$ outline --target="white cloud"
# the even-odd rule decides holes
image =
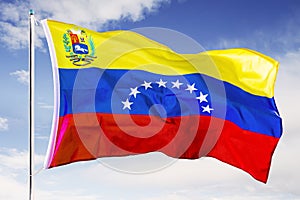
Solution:
[[[8,119],[6,118],[0,117],[0,131],[4,131],[8,130]]]
[[[152,195],[155,197],[146,197],[141,200],[240,200],[245,199],[254,200],[258,200],[262,199],[271,200],[287,199],[288,196],[291,199],[295,199],[295,196],[293,195],[283,193],[279,193],[275,190],[271,188],[265,191],[261,191],[256,187],[247,185],[238,187],[230,183],[222,184],[218,184],[212,185],[204,185],[200,187],[196,187],[185,190],[159,195]]]
[[[111,1],[103,0],[82,0],[74,1],[70,0],[60,1],[52,1],[50,6],[39,0],[35,0],[31,2],[37,13],[41,13],[42,17],[52,18],[60,21],[64,21],[69,23],[73,23],[89,27],[97,28],[107,22],[111,20],[119,20],[126,19],[132,21],[138,21],[143,19],[147,13],[155,12],[163,3],[169,2],[169,0],[121,0],[123,1],[115,0],[109,0]]]
[[[0,41],[5,44],[5,46],[11,49],[18,49],[27,47],[28,41],[27,31],[28,32],[27,26],[24,26],[24,21],[20,21],[20,23],[18,26],[7,22],[0,21]]]
[[[1,189],[0,194],[0,199],[18,200],[23,199],[27,199],[28,193],[28,187],[26,182],[22,182],[15,179],[14,177],[1,174],[0,177],[0,185]],[[102,199],[98,196],[86,194],[82,194],[82,191],[78,190],[74,191],[75,190],[51,190],[47,189],[43,190],[39,189],[37,185],[35,188],[34,195],[35,199],[52,200],[56,197],[55,199],[66,200],[97,200]]]
[[[102,193],[107,199],[139,199],[146,200],[181,199],[188,200],[209,199],[213,200],[220,199],[232,199],[236,200],[243,199],[250,199],[254,200],[263,199],[293,199],[299,195],[297,182],[298,180],[294,173],[298,171],[298,165],[290,166],[288,162],[278,168],[287,171],[285,175],[277,168],[273,170],[272,179],[267,184],[263,184],[255,180],[245,173],[229,165],[216,160],[216,159],[207,158],[196,160],[180,160],[173,165],[163,170],[154,173],[138,175],[117,172],[103,167],[92,162],[72,165],[76,168],[77,179],[88,183],[93,186],[100,185],[103,190],[110,188],[119,191],[119,195],[115,194],[114,198],[111,198],[110,194]],[[74,172],[69,164],[64,170],[70,169]],[[293,174],[288,176],[289,180],[285,178],[288,173]],[[280,157],[275,161],[280,163]],[[126,157],[122,162],[127,162]],[[288,165],[290,170],[285,170]],[[126,197],[120,195],[126,193]]]
[[[55,107],[52,105],[50,105],[44,102],[38,102],[39,107],[43,109],[52,109]]]
[[[27,174],[28,166],[28,151],[22,151],[12,148],[0,148],[0,189],[0,199],[7,199],[14,200],[25,199],[28,195],[28,172]],[[78,189],[75,191],[62,188],[61,190],[56,188],[44,188],[42,189],[38,186],[46,181],[42,180],[40,183],[36,181],[42,172],[34,176],[34,185],[35,183],[34,191],[34,195],[37,199],[52,200],[54,196],[59,198],[57,199],[70,200],[78,200],[82,199],[89,200],[95,200],[102,199],[99,196],[87,194],[83,194],[83,190]],[[35,156],[35,165],[37,166],[42,164],[44,156],[37,154]],[[43,179],[49,179],[49,177],[43,177]]]
[[[26,183],[17,181],[14,177],[7,174],[1,173],[0,178],[0,184],[1,190],[0,195],[0,199],[12,199],[10,200],[24,199],[24,198],[27,194],[27,187]]]
[[[300,46],[299,44],[299,49],[294,51],[290,51],[283,55],[284,56],[280,56],[276,59],[278,59],[280,63],[280,72],[285,74],[288,73],[293,76],[295,76],[300,75]]]
[[[1,166],[4,166],[9,168],[10,169],[27,169],[28,167],[28,162],[27,164],[28,158],[28,151],[22,151],[12,148],[0,148],[0,160]],[[36,154],[34,157],[35,159],[35,164],[38,165],[43,163],[44,157],[44,156]]]
[[[29,72],[24,70],[18,70],[9,74],[12,76],[16,76],[18,81],[23,84],[28,85],[29,83]]]
[[[273,56],[278,55],[287,54],[291,51],[297,51],[300,45],[300,12],[299,8],[294,8],[299,10],[291,13],[291,17],[278,21],[276,25],[277,29],[271,28],[273,29],[263,28],[257,29],[245,34],[240,37],[228,38],[217,38],[217,41],[213,41],[209,46],[208,49],[229,48],[248,48],[256,50],[267,54]],[[296,14],[298,16],[292,16]]]
[[[39,195],[38,196],[39,199],[48,200],[53,200],[53,197],[58,197],[58,199],[65,200],[95,200],[104,199],[100,197],[95,195],[86,194],[82,194],[83,191],[77,190],[78,191],[70,190],[65,190],[53,191],[49,191],[43,190],[45,191],[38,191]]]
[[[227,39],[221,38],[216,46],[218,48],[222,48],[220,49],[225,48],[225,49],[228,48],[236,48],[245,46],[245,41],[240,40],[236,39],[231,40]]]
[[[1,8],[1,12],[0,14],[1,18],[0,25],[0,41],[7,47],[8,47],[12,49],[16,49],[23,48],[27,46],[27,41],[28,35],[27,37],[28,30],[27,28],[28,24],[27,19],[26,17],[21,15],[25,11],[26,14],[26,3],[22,2],[18,2],[18,5],[14,5],[10,3],[0,3]]]
[[[168,194],[157,197],[147,197],[141,200],[190,200],[192,199],[188,198],[185,196],[181,194],[175,193],[170,193],[172,194]],[[194,197],[198,199],[200,198],[198,197]]]
[[[299,83],[300,73],[300,48],[296,51],[291,51],[282,56],[281,56],[276,59],[280,62],[278,75],[275,87],[275,98],[278,104],[278,107],[284,121],[284,128],[285,132],[292,132],[300,130],[300,125],[298,121],[299,112],[300,108],[298,103],[300,100],[300,87]],[[296,135],[293,136],[296,137]]]
[[[155,12],[164,4],[170,2],[170,0],[109,0],[111,1],[103,0],[77,0],[79,1],[66,0],[62,1],[58,0],[51,1],[51,4],[38,0],[28,1],[17,1],[14,3],[0,3],[1,10],[0,17],[0,40],[8,49],[19,49],[28,47],[28,16],[27,14],[30,8],[34,9],[36,14],[35,15],[38,19],[51,18],[56,20],[79,25],[96,30],[100,30],[109,22],[121,20],[138,21],[144,19],[147,14]],[[36,33],[35,46],[43,50],[43,40],[44,34],[41,26],[36,26],[35,35]]]
[[[27,194],[27,183],[28,155],[28,151],[21,151],[14,148],[0,148],[0,169],[1,173],[0,178],[0,189],[1,187],[0,195],[0,199],[12,199],[14,200],[19,199],[23,199]],[[40,164],[43,156],[39,155],[35,155],[36,164]]]
[[[35,137],[35,139],[44,140],[48,142],[49,141],[49,137],[47,136],[40,135],[36,134]]]

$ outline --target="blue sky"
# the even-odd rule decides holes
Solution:
[[[165,168],[152,173],[136,175],[116,171],[102,164],[113,163],[124,168],[131,160],[103,159],[99,161],[81,162],[49,170],[41,170],[46,152],[51,127],[53,104],[53,85],[50,57],[41,26],[36,27],[36,135],[35,157],[36,161],[35,192],[36,199],[60,199],[64,200],[73,199],[119,199],[164,200],[233,199],[300,199],[299,146],[300,138],[297,134],[300,127],[298,118],[300,94],[300,86],[298,82],[300,77],[300,1],[296,0],[217,0],[213,1],[203,0],[101,0],[79,0],[51,1],[51,5],[40,0],[24,1],[4,1],[0,3],[1,8],[0,19],[0,56],[1,60],[0,69],[1,90],[0,123],[0,199],[26,199],[27,191],[28,91],[28,10],[34,8],[37,20],[49,18],[79,25],[99,31],[122,29],[133,29],[170,46],[181,53],[190,53],[200,49],[191,45],[179,43],[176,38],[167,38],[154,32],[138,29],[145,27],[155,27],[173,30],[191,38],[205,50],[244,47],[256,50],[272,57],[280,62],[280,66],[275,91],[275,98],[284,123],[284,133],[274,154],[269,180],[267,184],[261,184],[244,172],[214,159],[204,158],[197,160],[180,160]]]

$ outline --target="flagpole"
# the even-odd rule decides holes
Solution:
[[[35,60],[34,51],[34,26],[35,22],[34,15],[34,11],[30,9],[29,14],[29,145],[28,143],[29,149],[29,200],[33,200],[34,199],[33,194],[33,190],[34,182],[33,178],[34,164],[34,74],[35,76],[34,69],[34,58]]]

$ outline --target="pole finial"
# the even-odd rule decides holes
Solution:
[[[29,10],[29,15],[34,15],[34,10],[32,9]]]

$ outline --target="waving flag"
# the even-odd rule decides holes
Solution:
[[[282,123],[273,97],[274,84],[277,72],[278,62],[257,52],[246,49],[215,50],[196,54],[179,54],[163,45],[131,31],[115,31],[99,33],[74,25],[44,19],[43,24],[49,46],[53,69],[55,96],[55,106],[52,130],[45,167],[50,168],[78,161],[89,160],[110,156],[123,156],[141,154],[151,152],[161,152],[171,157],[177,158],[196,159],[203,156],[210,156],[246,171],[256,179],[263,182],[267,181],[272,155],[282,133]]]

